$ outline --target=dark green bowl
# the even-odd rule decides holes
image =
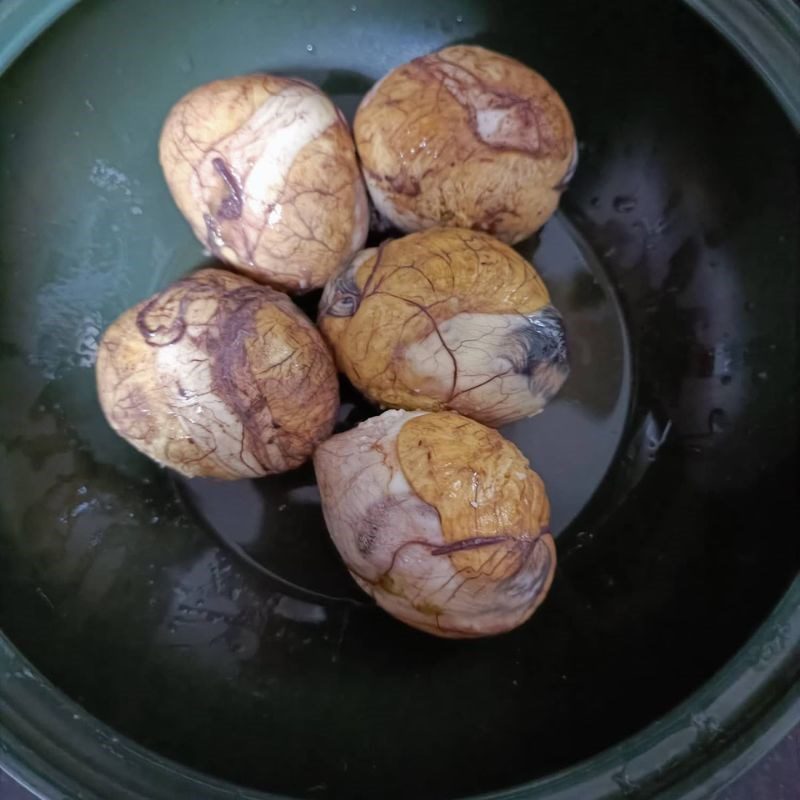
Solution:
[[[581,799],[708,796],[800,720],[800,552],[796,530],[798,239],[799,13],[790,0],[563,0],[559,2],[228,0],[52,1],[0,0],[0,725],[0,764],[47,798],[265,798],[433,798],[475,796]],[[99,333],[120,311],[205,259],[169,197],[155,157],[160,124],[172,103],[189,88],[213,78],[261,69],[299,74],[320,84],[350,113],[371,83],[397,63],[455,41],[476,42],[521,58],[548,76],[573,112],[582,153],[579,171],[557,217],[521,250],[536,260],[568,322],[574,374],[546,414],[506,431],[528,454],[549,485],[561,563],[550,598],[529,624],[507,636],[476,642],[438,641],[396,624],[354,591],[325,534],[310,467],[275,479],[234,484],[174,480],[115,437],[102,419],[94,393],[92,364]],[[370,412],[345,386],[342,427]]]

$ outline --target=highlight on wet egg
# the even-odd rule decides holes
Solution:
[[[541,75],[514,59],[477,46],[457,45],[417,58],[393,70],[373,87],[359,106],[354,125],[355,139],[369,193],[379,211],[401,230],[407,232],[443,225],[484,230],[511,244],[530,236],[552,216],[577,166],[577,146],[571,116],[559,95]]]
[[[559,312],[551,305],[549,293],[534,267],[507,245],[484,233],[454,228],[439,228],[409,235],[363,251],[326,285],[320,306],[319,327],[335,352],[337,364],[357,389],[378,406],[409,409],[452,410],[494,427],[538,413],[560,388],[569,374],[565,327]]]
[[[369,220],[367,198],[348,124],[330,99],[314,85],[298,79],[256,74],[215,81],[190,91],[171,110],[163,127],[159,147],[160,161],[172,196],[197,237],[213,254],[253,278],[287,291],[306,291],[323,285],[331,274],[365,244]]]
[[[98,351],[96,378],[101,407],[112,428],[141,452],[188,477],[251,478],[285,471],[303,464],[317,444],[331,434],[338,407],[338,383],[332,357],[314,326],[286,295],[241,276],[223,270],[203,269],[187,276],[123,313],[103,334]]]
[[[549,530],[550,507],[544,485],[517,448],[496,431],[453,413],[388,411],[326,441],[315,452],[314,463],[327,528],[343,560],[356,581],[384,610],[408,625],[441,637],[462,638],[500,634],[525,622],[545,598],[552,582],[556,564],[555,544]]]

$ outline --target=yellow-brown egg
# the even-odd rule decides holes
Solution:
[[[257,280],[288,291],[306,291],[321,285],[365,243],[369,219],[367,199],[348,125],[330,99],[316,87],[302,80],[259,74],[216,81],[192,90],[173,107],[164,125],[159,145],[160,160],[170,191],[198,239],[218,257]]]
[[[543,483],[517,448],[494,430],[453,413],[389,411],[325,442],[315,452],[314,461],[327,527],[342,558],[357,582],[382,608],[405,623],[438,636],[459,638],[491,635],[510,630],[527,620],[547,595],[556,567],[555,547],[549,528],[550,506]]]
[[[551,305],[548,291],[534,267],[511,248],[485,233],[455,228],[440,228],[409,235],[363,251],[325,287],[318,324],[334,351],[338,366],[361,392],[378,405],[405,409],[452,410],[496,427],[539,412],[561,387],[569,372],[565,329],[559,312]]]
[[[457,45],[416,59],[393,70],[373,87],[360,105],[353,130],[368,189],[378,210],[404,232],[443,225],[484,230],[511,244],[520,241],[539,229],[556,210],[561,195],[577,166],[577,147],[571,116],[556,90],[539,74],[517,60],[477,46]]]
[[[311,321],[284,294],[239,275],[216,269],[206,269],[193,273],[123,313],[104,333],[98,349],[96,376],[100,404],[112,428],[141,452],[189,477],[200,476],[228,479],[257,477],[296,468],[308,458],[316,445],[331,433],[338,408],[338,383],[331,355]]]

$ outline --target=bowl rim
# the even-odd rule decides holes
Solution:
[[[710,796],[758,760],[800,722],[800,580],[798,576],[770,615],[731,660],[689,697],[663,717],[609,749],[554,774],[514,788],[481,795],[474,800],[608,800],[638,796],[693,800]],[[168,800],[203,797],[212,800],[275,800],[284,796],[246,789],[202,774],[144,748],[87,713],[37,671],[0,631],[0,767],[39,797],[73,796],[90,799]],[[800,131],[800,84],[789,77],[797,70],[800,47],[800,12],[791,0],[682,0],[731,42],[762,78],[796,129]],[[1,0],[0,13],[0,77],[29,44],[79,0],[48,0],[39,4],[21,0]]]

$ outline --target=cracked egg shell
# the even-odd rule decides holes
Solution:
[[[96,374],[100,404],[110,425],[125,440],[157,462],[190,477],[253,478],[289,470],[306,461],[316,445],[331,433],[338,408],[338,385],[333,359],[314,326],[285,294],[223,270],[203,269],[179,280],[161,292],[124,312],[105,332],[99,344]]]
[[[339,368],[369,400],[384,407],[431,410],[452,410],[496,427],[538,413],[560,388],[569,373],[565,329],[559,312],[551,305],[548,291],[535,269],[510,247],[482,232],[451,228],[440,228],[409,235],[363,251],[325,287],[320,308],[319,325],[334,351]]]
[[[361,103],[354,121],[355,139],[368,189],[378,210],[405,233],[439,225],[470,228],[486,231],[511,244],[526,238],[541,227],[554,212],[577,164],[577,146],[571,117],[561,98],[542,76],[519,61],[477,46],[457,45],[413,60],[395,69],[375,85]]]
[[[257,74],[216,81],[192,90],[173,107],[165,122],[159,143],[160,162],[172,196],[199,240],[216,256],[253,278],[287,291],[305,291],[319,287],[364,244],[368,230],[369,216],[367,199],[348,124],[329,98],[316,87],[302,80]]]
[[[550,508],[544,484],[517,448],[492,429],[453,413],[388,411],[326,441],[315,451],[314,462],[327,528],[338,551],[355,580],[384,610],[409,625],[435,635],[457,639],[503,633],[525,622],[545,598],[553,578],[556,562],[555,544],[548,528]]]

